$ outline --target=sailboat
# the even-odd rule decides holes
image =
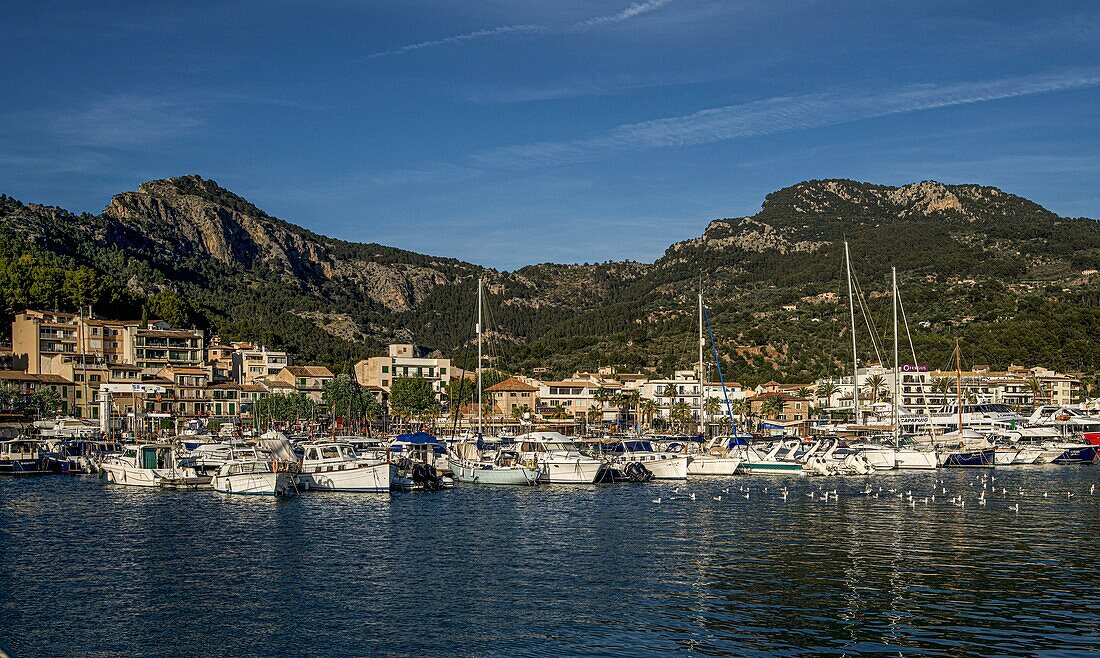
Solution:
[[[895,454],[895,468],[903,470],[924,470],[935,469],[939,465],[937,455],[930,444],[925,450],[915,445],[902,446],[899,400],[900,392],[900,365],[898,321],[899,317],[898,313],[901,302],[900,293],[897,283],[896,268],[892,268],[893,310],[894,358],[893,396],[891,408]],[[917,367],[915,351],[910,338],[910,348],[913,353],[913,366]],[[905,329],[908,335],[908,323]]]
[[[728,442],[718,438],[705,442],[705,427],[703,420],[705,416],[706,398],[705,394],[706,370],[704,360],[705,341],[703,331],[703,297],[701,289],[698,296],[698,335],[699,415],[702,438],[704,442],[700,453],[688,455],[687,476],[715,476],[734,475],[742,462],[741,458],[729,450]]]
[[[714,444],[724,450],[727,456],[740,461],[736,469],[737,473],[776,475],[800,475],[804,473],[801,462],[777,459],[778,448],[783,444],[779,443],[767,455],[761,455],[751,444],[751,435],[739,433],[730,402],[713,333],[706,310],[700,295],[700,313],[706,325],[714,359],[732,432],[730,436],[716,437]]]
[[[483,281],[479,277],[477,300],[477,322],[476,329],[478,344],[477,384],[478,396],[478,430],[476,443],[465,442],[453,446],[449,455],[449,463],[453,479],[463,483],[503,485],[533,485],[537,483],[541,474],[538,464],[533,461],[528,465],[520,463],[519,456],[515,451],[502,449],[496,451],[491,459],[484,458],[480,449],[483,435],[482,334]]]
[[[987,437],[974,430],[966,428],[963,419],[963,409],[961,357],[961,344],[957,339],[955,351],[957,374],[957,395],[956,406],[958,414],[957,428],[955,432],[946,433],[936,439],[938,458],[940,465],[946,467],[966,467],[993,468],[996,462],[996,449],[989,441]]]

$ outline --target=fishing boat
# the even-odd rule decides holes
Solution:
[[[514,445],[521,462],[531,468],[536,468],[540,471],[539,480],[551,484],[590,484],[596,481],[604,462],[583,454],[572,440],[558,432],[538,431],[517,436]]]
[[[303,451],[300,471],[298,475],[301,485],[307,490],[386,493],[390,492],[390,464],[384,459],[380,460],[361,457],[349,443],[326,441],[324,442],[307,442],[299,445]]]
[[[268,495],[277,496],[297,493],[298,487],[297,464],[276,459],[254,449],[234,448],[230,459],[221,465],[213,475],[211,483],[213,490],[223,493],[238,495]]]
[[[163,479],[198,477],[198,473],[194,469],[178,466],[174,446],[166,443],[138,443],[124,446],[123,451],[106,456],[100,464],[100,468],[109,484],[138,487],[158,487]]]
[[[49,453],[44,442],[23,438],[0,441],[0,475],[41,475],[65,472],[68,463],[57,459]]]

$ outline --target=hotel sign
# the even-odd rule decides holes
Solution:
[[[903,364],[899,370],[903,373],[925,373],[929,372],[929,367],[925,364]]]

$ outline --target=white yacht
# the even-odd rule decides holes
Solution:
[[[162,480],[197,477],[196,470],[189,468],[182,468],[177,465],[174,445],[162,443],[127,444],[121,453],[108,455],[100,465],[108,483],[128,486],[149,487],[159,487]]]
[[[994,403],[962,404],[961,419],[962,427],[986,434],[1000,430],[1009,429],[1022,426],[1026,423],[1026,419],[1006,404]],[[905,429],[917,432],[930,430],[934,433],[958,432],[960,413],[957,405],[953,403],[946,405],[924,417],[903,417],[901,421]]]
[[[299,479],[302,486],[308,490],[359,492],[379,492],[388,493],[390,489],[390,463],[386,460],[371,459],[359,456],[350,443],[334,442],[308,442],[300,445],[303,449]]]
[[[1075,436],[1089,433],[1100,432],[1100,417],[1091,415],[1080,409],[1065,406],[1049,405],[1044,405],[1036,409],[1028,420],[1031,426],[1050,427],[1057,428],[1063,437]]]
[[[541,431],[524,434],[516,438],[515,447],[521,462],[528,467],[537,468],[540,472],[540,481],[553,484],[590,484],[594,482],[604,464],[602,460],[586,456],[578,448],[572,440],[558,432]]]
[[[654,479],[663,479],[682,480],[687,479],[688,457],[681,454],[669,452],[659,452],[655,450],[651,441],[640,439],[620,440],[610,451],[613,463],[625,472],[626,467],[634,462],[643,466],[651,473]]]
[[[518,453],[512,450],[500,449],[489,457],[482,456],[475,444],[463,443],[454,447],[448,458],[453,478],[460,482],[472,484],[505,485],[533,485],[538,483],[541,477],[541,471],[534,459],[528,464],[521,463]]]

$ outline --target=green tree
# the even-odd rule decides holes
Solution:
[[[684,402],[676,402],[670,407],[669,418],[682,433],[684,424],[691,418],[692,411],[689,405]]]
[[[761,412],[765,418],[776,419],[782,414],[785,407],[785,400],[781,394],[775,393],[765,395],[761,403]]]
[[[826,381],[817,387],[816,395],[822,407],[826,408],[830,405],[832,397],[838,392],[839,388],[833,381]]]
[[[63,409],[64,403],[59,393],[52,388],[39,388],[30,396],[30,402],[36,413],[44,417],[51,418],[56,417]]]
[[[395,416],[407,420],[427,420],[439,413],[439,408],[431,382],[427,379],[414,377],[406,377],[394,379],[391,386],[389,402],[391,411]]]

